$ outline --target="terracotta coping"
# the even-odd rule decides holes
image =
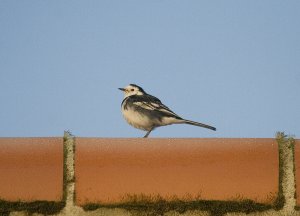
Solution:
[[[35,200],[56,201],[62,200],[63,188],[63,138],[0,138],[0,199],[10,201],[31,201]]]
[[[123,202],[125,197],[137,195],[159,196],[167,200],[175,197],[182,199],[225,200],[223,201],[249,199],[262,203],[273,203],[277,197],[278,191],[279,172],[278,147],[275,139],[171,139],[120,139],[86,138],[76,138],[75,165],[76,189],[76,203],[80,205],[91,203],[108,203]]]

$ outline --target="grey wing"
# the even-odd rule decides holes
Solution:
[[[143,95],[143,100],[138,100],[134,102],[132,102],[136,105],[148,110],[151,110],[160,114],[164,116],[178,118],[176,119],[181,119],[181,117],[179,116],[171,110],[165,105],[157,98],[153,96],[149,95]]]

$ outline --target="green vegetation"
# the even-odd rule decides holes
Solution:
[[[43,201],[25,202],[20,201],[12,202],[1,200],[0,201],[0,215],[3,216],[8,216],[10,212],[15,211],[22,211],[26,210],[29,214],[29,215],[33,213],[38,213],[46,215],[54,214],[58,213],[64,208],[65,204],[64,202]]]
[[[185,213],[186,211],[193,210],[206,211],[210,212],[212,216],[222,216],[226,213],[233,212],[239,212],[248,213],[268,210],[274,208],[272,205],[259,204],[251,200],[224,201],[218,201],[200,200],[200,198],[193,200],[188,199],[186,200],[179,199],[175,197],[170,200],[166,200],[159,196],[155,196],[137,195],[129,196],[120,203],[108,204],[97,204],[93,203],[83,206],[83,210],[95,210],[102,207],[107,208],[120,208],[125,209],[129,211],[134,215],[161,216],[170,211],[176,211],[179,213]]]

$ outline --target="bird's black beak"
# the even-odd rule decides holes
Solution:
[[[125,89],[123,88],[117,88],[120,89],[118,90],[125,91]]]

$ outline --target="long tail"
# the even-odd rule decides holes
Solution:
[[[209,125],[208,125],[201,123],[189,120],[183,119],[183,122],[181,123],[184,123],[196,126],[202,127],[216,131],[216,128]]]

